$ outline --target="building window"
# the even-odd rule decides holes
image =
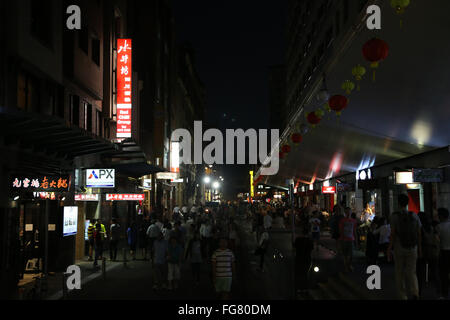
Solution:
[[[94,38],[92,40],[92,59],[96,65],[100,66],[100,41],[101,40]]]
[[[96,110],[96,133],[98,136],[102,136],[102,124],[103,120],[102,117],[102,113],[98,110]]]
[[[28,73],[22,71],[18,74],[17,91],[17,107],[23,110],[33,112],[38,112],[39,110],[40,97],[39,92],[39,81]]]
[[[84,103],[84,121],[83,126],[84,124],[84,129],[88,131],[92,131],[92,105],[87,103]]]
[[[35,37],[44,45],[52,49],[52,37],[53,33],[52,22],[53,17],[52,6],[52,0],[44,0],[42,1],[31,1],[31,23],[30,27],[31,34]]]
[[[74,125],[79,126],[80,112],[80,101],[79,97],[75,95],[71,95],[70,98],[70,122]]]

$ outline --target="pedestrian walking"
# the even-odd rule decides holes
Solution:
[[[416,269],[418,282],[419,293],[419,297],[422,297],[423,289],[425,286],[427,270],[428,268],[428,273],[431,277],[436,285],[436,289],[438,288],[439,270],[439,239],[437,231],[433,226],[431,217],[424,212],[420,212],[418,216],[422,225],[421,231],[422,237],[422,256],[418,257]]]
[[[89,257],[88,261],[93,261],[93,254],[95,246],[94,233],[95,229],[96,219],[92,219],[89,224],[88,228],[88,232],[89,250]]]
[[[309,271],[311,267],[312,260],[311,256],[314,246],[313,242],[309,236],[308,224],[301,224],[300,227],[299,234],[294,243],[294,247],[296,252],[295,261],[295,280],[297,293],[305,293],[309,290],[308,281]]]
[[[110,247],[109,245],[110,251],[110,260],[112,261],[116,261],[118,248],[118,244],[120,240],[120,226],[115,218],[112,218],[112,223],[110,227]]]
[[[337,252],[340,254],[341,250],[340,251],[339,241],[340,235],[339,226],[340,220],[344,217],[343,213],[343,209],[341,206],[337,205],[335,206],[334,206],[332,215],[330,219],[329,223],[332,239],[334,239],[336,243]]]
[[[98,264],[98,259],[102,260],[103,258],[103,246],[104,236],[102,231],[101,224],[97,222],[95,226],[95,230],[93,235],[94,239],[95,253],[94,266],[95,268]]]
[[[201,266],[203,262],[201,248],[201,241],[199,233],[194,233],[193,237],[189,240],[186,251],[185,259],[190,261],[195,286],[199,286],[200,282]]]
[[[152,262],[154,263],[153,259],[154,255],[154,247],[153,245],[155,241],[162,232],[162,231],[158,225],[155,221],[151,221],[151,223],[147,230],[146,234],[148,238],[148,243],[150,250],[150,257],[152,257]]]
[[[391,220],[391,241],[388,250],[388,256],[391,261],[392,255],[392,247],[394,250],[394,259],[397,287],[399,293],[400,299],[405,300],[410,299],[417,300],[419,297],[418,281],[416,271],[417,259],[422,256],[421,245],[421,224],[417,214],[406,210],[410,199],[407,195],[401,194],[398,198],[398,203],[401,211],[393,213]]]
[[[210,221],[206,220],[201,224],[200,231],[202,246],[203,257],[205,258],[210,257],[211,250],[212,244],[212,226]]]
[[[317,211],[315,211],[312,216],[312,217],[309,221],[309,223],[311,227],[311,237],[314,243],[315,249],[317,251],[319,250],[320,232],[320,228],[321,222],[319,218],[319,212]]]
[[[142,255],[144,260],[147,260],[148,242],[147,231],[150,225],[150,223],[148,219],[148,217],[145,217],[141,224],[140,223],[138,232],[139,240],[139,247],[142,251]]]
[[[269,234],[267,230],[262,227],[261,226],[262,229],[260,233],[262,233],[261,234],[257,249],[255,250],[255,254],[259,256],[260,258],[259,268],[258,271],[263,272],[265,272],[264,264],[265,256],[266,255],[269,243]]]
[[[439,268],[441,287],[441,294],[440,299],[448,299],[449,287],[450,260],[450,226],[449,213],[448,209],[442,208],[437,210],[440,223],[437,227],[437,231],[440,243]]]
[[[389,246],[391,231],[390,225],[385,217],[381,217],[378,221],[377,227],[373,233],[379,236],[378,247],[378,257],[380,252],[382,252],[384,257],[384,262],[387,262],[387,250]]]
[[[232,251],[228,247],[228,239],[222,238],[219,243],[219,247],[213,254],[211,259],[212,263],[212,275],[216,293],[220,295],[221,299],[226,300],[230,298],[231,286],[232,286],[233,278],[236,279],[235,257]]]
[[[170,237],[167,255],[168,267],[168,290],[174,290],[178,289],[178,284],[181,277],[180,267],[183,254],[183,250],[181,246],[175,237]]]
[[[356,239],[356,229],[357,221],[351,217],[351,209],[347,207],[345,210],[345,216],[340,220],[339,227],[340,239],[339,237],[340,242],[340,246],[344,262],[345,272],[353,272],[352,259],[353,261],[353,249],[354,243]]]
[[[167,270],[167,262],[168,246],[168,242],[164,238],[162,232],[160,232],[153,243],[153,257],[152,255],[154,277],[153,278],[154,282],[153,289],[157,290],[166,288]]]
[[[379,252],[379,235],[375,233],[377,226],[377,222],[376,224],[375,219],[370,225],[367,233],[366,248],[366,253],[365,251],[366,258],[366,262],[368,266],[375,265],[377,265],[378,256]]]
[[[138,233],[137,227],[135,222],[133,222],[127,231],[127,235],[128,245],[130,250],[130,254],[133,260],[136,260],[136,249]]]

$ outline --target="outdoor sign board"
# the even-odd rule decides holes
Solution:
[[[329,187],[324,186],[323,188],[322,186],[322,193],[325,194],[335,194],[336,192],[336,187],[332,186],[327,186]]]
[[[109,201],[144,201],[145,199],[145,194],[106,194],[106,200]]]
[[[65,175],[63,176],[15,176],[11,177],[10,185],[13,191],[45,192],[68,192],[70,185],[70,176]]]
[[[115,169],[87,169],[86,172],[86,187],[93,188],[114,188],[115,186]]]
[[[99,195],[97,194],[76,194],[75,197],[75,201],[98,201],[99,199]]]
[[[413,181],[419,183],[426,183],[435,182],[433,183],[443,182],[444,178],[443,170],[441,169],[413,169]]]
[[[157,181],[158,180],[174,180],[178,179],[178,173],[168,172],[160,172],[156,174]]]
[[[117,39],[117,106],[117,130],[116,134],[117,138],[131,138],[131,119],[132,99],[132,39]]]
[[[77,206],[66,206],[68,207],[64,207],[63,222],[63,235],[64,237],[74,235],[77,233],[78,208]]]

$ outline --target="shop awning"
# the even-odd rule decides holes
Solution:
[[[104,164],[109,167],[116,169],[117,173],[129,176],[130,177],[136,178],[160,172],[166,172],[167,170],[151,163],[147,158],[145,154],[137,143],[131,139],[127,139],[118,144],[119,151],[108,152],[102,155]]]
[[[8,109],[0,106],[0,125],[2,128],[2,135],[6,146],[20,145],[21,148],[32,151],[33,153],[50,156],[55,158],[70,159],[80,156],[117,150],[117,146],[109,141],[95,135],[85,130],[56,117],[27,112],[16,109]]]
[[[81,128],[74,126],[60,118],[52,116],[23,111],[18,109],[0,107],[0,136],[3,141],[1,146],[4,152],[18,152],[17,162],[12,166],[24,173],[28,172],[32,173],[39,172],[45,174],[54,174],[62,171],[71,169],[71,162],[77,157],[87,155],[113,151],[119,149],[116,145]]]

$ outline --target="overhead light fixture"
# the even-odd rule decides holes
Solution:
[[[14,201],[17,201],[20,197],[21,196],[16,196],[14,199]]]
[[[205,176],[207,177],[204,177],[204,182],[205,184],[209,184],[211,180],[209,176]]]

